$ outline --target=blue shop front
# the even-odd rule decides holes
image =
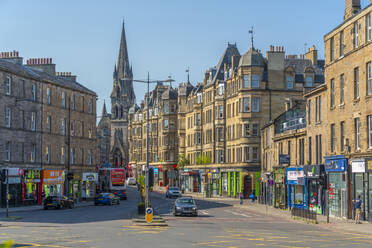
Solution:
[[[329,215],[332,217],[348,218],[348,194],[347,192],[349,187],[348,172],[348,162],[346,158],[342,155],[332,156],[325,157],[325,170],[327,174],[328,178],[329,204]]]
[[[286,181],[288,192],[288,206],[290,209],[293,208],[307,209],[308,204],[307,202],[308,196],[306,184],[306,179],[304,176],[304,171],[303,167],[294,167],[290,168],[287,168],[286,171],[287,178]]]

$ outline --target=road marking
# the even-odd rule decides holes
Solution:
[[[238,213],[230,210],[224,210],[224,211],[232,214],[236,216],[242,216],[247,218],[251,218],[252,216],[251,215],[247,215],[242,213]]]

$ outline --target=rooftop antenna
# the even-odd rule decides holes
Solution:
[[[253,51],[254,49],[254,28],[253,25],[249,31],[249,34],[251,34],[251,47]]]

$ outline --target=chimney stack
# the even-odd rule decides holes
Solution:
[[[345,11],[344,20],[346,20],[358,13],[361,9],[361,5],[360,0],[345,0]]]
[[[33,69],[40,71],[42,71],[51,75],[54,76],[56,75],[56,70],[55,72],[56,65],[52,63],[52,58],[33,58],[27,60],[26,65],[27,66]]]
[[[10,52],[1,52],[0,55],[0,59],[4,59],[10,62],[16,63],[19,64],[23,64],[23,58],[21,57],[19,57],[19,52],[14,50]]]
[[[318,56],[317,52],[318,52],[314,44],[312,47],[307,50],[309,51],[305,54],[305,58],[309,60],[311,60],[313,65],[317,65],[318,61],[316,60],[318,60]]]

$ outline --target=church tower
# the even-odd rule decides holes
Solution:
[[[129,160],[128,155],[129,144],[128,141],[128,113],[129,109],[135,102],[135,96],[133,86],[133,77],[132,68],[129,62],[128,50],[127,47],[124,23],[123,22],[119,52],[117,64],[115,65],[113,75],[113,87],[111,95],[111,144],[110,161],[113,167],[121,167],[126,166]]]

